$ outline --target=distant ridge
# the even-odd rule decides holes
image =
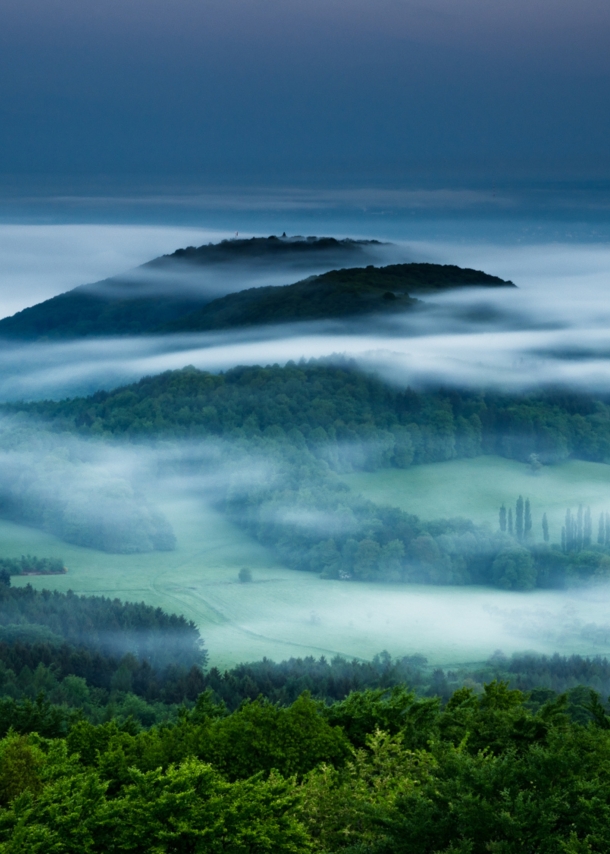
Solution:
[[[235,327],[312,320],[348,318],[364,314],[398,312],[406,311],[419,303],[411,294],[427,294],[466,286],[487,287],[515,287],[513,283],[477,270],[448,265],[410,263],[378,267],[352,268],[331,271],[287,286],[252,288],[217,299],[197,311],[164,325],[159,331],[207,331]]]
[[[384,245],[376,241],[307,237],[237,239],[182,249],[147,263],[125,275],[78,287],[0,321],[0,337],[34,340],[191,332],[312,320],[352,318],[359,315],[406,311],[420,302],[412,294],[427,294],[458,287],[515,287],[512,283],[476,270],[449,265],[408,263],[383,266],[352,266],[329,270],[286,285],[248,288],[219,297],[200,276],[207,271],[230,270],[238,282],[241,269],[254,270],[294,278],[304,271],[348,261],[370,260],[366,250]]]
[[[280,237],[273,235],[266,238],[235,238],[205,245],[180,249],[149,262],[144,267],[159,266],[168,261],[180,260],[195,264],[219,264],[230,263],[238,260],[251,261],[260,259],[310,257],[317,254],[330,254],[338,252],[343,255],[351,254],[356,255],[362,252],[363,248],[384,245],[379,240],[356,240],[348,238],[338,239],[331,237],[302,236]]]
[[[205,283],[196,278],[199,272],[219,270],[225,272],[246,264],[263,270],[267,264],[271,272],[278,263],[291,269],[286,275],[288,281],[308,271],[329,269],[347,263],[369,262],[371,258],[369,250],[383,246],[379,241],[343,239],[328,237],[271,237],[223,240],[219,243],[180,249],[169,255],[159,257],[126,274],[92,284],[83,285],[0,320],[0,336],[30,340],[45,338],[77,338],[93,336],[134,335],[147,333],[170,321],[195,311],[216,297],[218,293],[206,291]]]

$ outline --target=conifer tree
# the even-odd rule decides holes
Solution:
[[[547,516],[546,511],[544,514],[543,512],[542,523],[543,539],[545,543],[549,543],[549,529]]]
[[[592,539],[592,524],[591,511],[588,505],[584,513],[583,526],[583,547],[586,548],[590,547]]]
[[[565,523],[565,548],[566,552],[573,550],[574,538],[574,525],[570,509],[566,510]]]
[[[524,509],[524,537],[526,541],[531,534],[532,526],[531,508],[529,499],[526,499]]]
[[[576,545],[577,551],[581,549],[583,545],[583,509],[582,504],[579,505],[577,513],[576,526]]]
[[[515,529],[516,537],[519,541],[523,541],[524,529],[524,520],[523,516],[524,510],[524,504],[522,496],[519,496],[516,503],[515,518]]]
[[[507,523],[507,511],[503,503],[499,512],[499,526],[501,531],[504,532],[506,531]]]

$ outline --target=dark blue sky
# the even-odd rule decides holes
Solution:
[[[89,174],[196,175],[223,183],[346,180],[351,183],[384,182],[402,177],[464,173],[605,176],[610,165],[610,2],[602,0],[238,0],[3,0],[0,33],[0,173]]]

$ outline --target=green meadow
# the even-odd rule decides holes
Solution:
[[[528,465],[497,456],[482,456],[472,459],[464,459],[413,467],[408,469],[385,469],[370,473],[353,473],[342,478],[351,488],[373,501],[399,507],[424,519],[461,516],[497,527],[500,504],[513,507],[519,495],[530,499],[533,519],[533,532],[537,540],[542,538],[541,520],[543,512],[548,514],[551,541],[559,542],[566,508],[577,509],[579,503],[590,506],[593,516],[595,538],[597,531],[597,519],[600,512],[610,510],[610,466],[606,464],[572,460],[553,466],[546,466],[534,475]]]
[[[199,500],[175,498],[162,506],[174,527],[179,544],[175,552],[128,555],[113,555],[70,545],[40,531],[0,520],[1,553],[9,558],[26,553],[63,558],[69,572],[64,576],[14,578],[12,583],[118,597],[127,601],[142,601],[189,617],[199,626],[210,654],[210,664],[223,667],[266,656],[278,660],[293,656],[338,654],[366,659],[386,648],[392,655],[423,653],[432,664],[448,665],[482,660],[499,648],[506,653],[528,649],[549,653],[610,654],[610,630],[592,635],[587,626],[606,626],[610,609],[610,594],[606,590],[506,592],[479,587],[432,587],[331,581],[283,567],[272,554]],[[567,494],[595,506],[605,498],[605,466],[571,462],[533,477],[523,465],[486,456],[475,460],[350,476],[345,480],[369,496],[429,516],[460,513],[494,525],[499,503],[521,494],[530,496],[535,510],[544,506],[558,525]],[[242,566],[250,567],[254,581],[243,584],[237,578]]]

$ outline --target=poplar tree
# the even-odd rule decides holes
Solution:
[[[587,548],[591,546],[592,536],[592,522],[591,511],[588,505],[584,513],[583,528],[583,547]]]
[[[605,539],[605,526],[604,513],[602,512],[599,517],[598,530],[597,543],[600,545],[604,545]]]
[[[574,539],[574,525],[570,509],[567,509],[565,519],[565,549],[567,553],[573,549]]]
[[[546,511],[544,514],[543,512],[542,523],[543,539],[545,543],[549,543],[549,529],[547,516]]]
[[[527,540],[531,533],[532,527],[532,522],[530,502],[529,499],[526,499],[524,509],[524,538]]]
[[[510,536],[513,536],[514,531],[513,528],[513,515],[512,508],[509,508],[508,513],[508,532]]]
[[[519,541],[523,541],[524,529],[524,520],[523,516],[524,512],[524,504],[522,496],[519,496],[516,503],[515,518],[515,528],[516,536]]]
[[[499,526],[501,531],[504,532],[506,531],[507,523],[507,511],[503,503],[499,511]]]

